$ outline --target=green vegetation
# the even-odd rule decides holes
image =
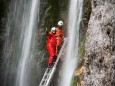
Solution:
[[[6,7],[8,6],[7,3],[6,4],[4,0],[0,0],[0,64],[1,62],[1,58],[3,47],[4,39],[5,27],[6,17],[5,19],[6,15]]]
[[[41,4],[40,9],[40,22],[39,26],[41,27],[45,27],[46,28],[47,26],[48,30],[52,28],[51,27],[55,26],[55,24],[56,26],[59,19],[60,10],[59,5],[59,0],[55,1],[56,0],[49,0],[45,1],[47,0],[42,0],[40,4]]]
[[[76,68],[80,68],[83,64],[83,58],[85,54],[85,50],[84,46],[86,41],[86,37],[84,35],[82,42],[80,44],[79,54],[78,63],[78,67]],[[80,81],[80,79],[76,76],[74,76],[71,82],[71,86],[76,86],[78,81],[79,83]]]
[[[78,82],[77,77],[73,77],[71,84],[71,86],[76,86],[77,84],[77,80]]]
[[[80,44],[79,54],[78,63],[78,67],[80,67],[81,66],[83,62],[83,58],[85,54],[85,47],[84,46],[86,41],[86,37],[84,35],[82,42]]]

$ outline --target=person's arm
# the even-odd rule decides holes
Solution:
[[[54,35],[50,32],[46,32],[46,33],[48,37],[52,37]]]
[[[47,30],[47,27],[46,30],[46,34],[48,37],[49,33]]]
[[[47,31],[47,27],[46,29],[46,35],[50,37],[54,35],[52,33]]]
[[[48,30],[46,33],[47,37],[49,34]]]
[[[63,31],[62,37],[64,40],[64,29]]]
[[[49,36],[52,37],[53,35],[53,33],[51,32],[49,32]]]

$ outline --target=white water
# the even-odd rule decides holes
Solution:
[[[25,21],[26,20],[22,19],[26,22],[28,22],[28,24],[27,24],[25,29],[25,33],[23,32],[21,33],[24,33],[24,41],[22,47],[23,45],[21,56],[20,65],[19,63],[18,73],[17,77],[16,86],[29,86],[29,85],[28,82],[29,84],[28,80],[30,77],[29,76],[29,72],[28,74],[29,69],[28,66],[29,68],[28,62],[29,64],[29,59],[32,59],[30,58],[31,48],[33,37],[31,37],[35,34],[34,31],[36,29],[35,26],[38,14],[39,14],[38,11],[39,13],[39,9],[40,5],[39,7],[40,0],[32,0],[31,5],[28,7],[30,7],[29,11],[30,9],[30,14],[28,18],[30,18]],[[24,24],[26,24],[25,22]],[[22,31],[24,31],[23,29]]]
[[[79,38],[79,30],[80,24],[82,13],[82,8],[83,0],[71,0],[70,3],[69,11],[68,20],[68,38],[69,36],[67,48],[66,57],[65,57],[66,59],[63,66],[62,70],[62,74],[60,82],[60,86],[71,86],[71,81],[77,64],[78,49],[79,47],[78,48]]]

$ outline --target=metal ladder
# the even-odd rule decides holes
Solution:
[[[52,68],[47,68],[41,81],[39,85],[40,86],[49,86],[49,85],[54,74],[56,70],[56,67],[58,63],[60,57],[62,53],[67,42],[67,39],[65,37],[64,42],[58,56],[54,65]]]

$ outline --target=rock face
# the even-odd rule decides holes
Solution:
[[[84,66],[85,67],[84,74],[84,82],[83,86],[115,86],[115,0],[93,0],[92,3],[92,11],[88,26],[88,29],[86,35],[85,54],[84,61],[85,59]]]

